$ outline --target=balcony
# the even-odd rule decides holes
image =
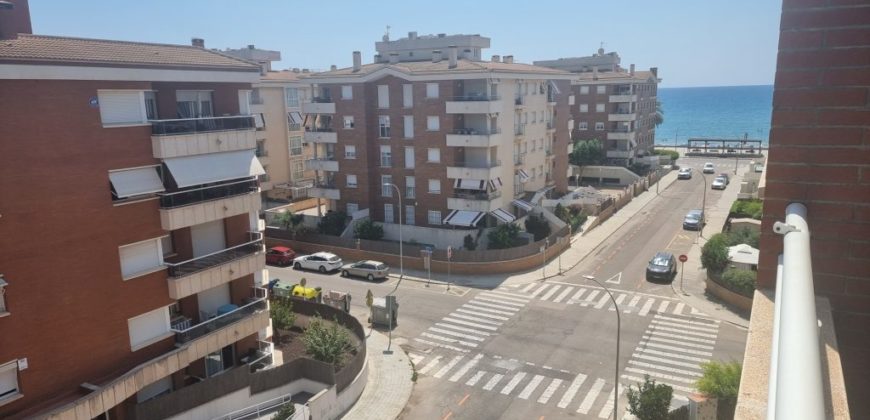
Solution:
[[[626,159],[634,157],[634,151],[630,150],[620,150],[617,149],[613,150],[606,150],[606,157],[609,158]]]
[[[486,130],[466,129],[458,129],[446,135],[447,147],[491,147],[499,144],[502,137],[498,136],[502,133],[497,129]]]
[[[624,122],[635,121],[637,116],[636,113],[632,113],[628,111],[617,110],[617,111],[608,115],[608,121],[613,122]]]
[[[258,192],[258,184],[256,180],[250,180],[230,182],[212,186],[160,194],[160,213],[161,225],[163,229],[169,231],[204,223],[254,211],[259,211],[261,204]]]
[[[330,97],[314,97],[311,102],[306,102],[302,104],[302,114],[335,114],[335,104]]]
[[[514,130],[515,136],[517,137],[521,137],[525,135],[525,131],[526,123],[521,123],[523,124],[515,125]]]
[[[340,191],[334,181],[328,181],[326,182],[322,181],[320,182],[316,182],[313,187],[308,189],[308,196],[311,198],[320,198],[336,200],[340,200]]]
[[[525,161],[526,153],[522,153],[514,155],[514,164],[517,166],[523,165]]]
[[[624,140],[635,141],[635,132],[626,130],[612,130],[607,133],[607,140]]]
[[[175,333],[175,337],[177,345],[182,345],[206,336],[233,324],[252,317],[256,314],[268,311],[265,289],[259,288],[255,288],[255,297],[248,303],[230,312],[225,313],[184,329],[171,328],[171,331]]]
[[[330,128],[331,129],[318,129],[309,131],[305,131],[303,135],[303,141],[309,143],[330,143],[334,144],[337,143],[337,134],[334,130]]]
[[[502,207],[503,201],[501,191],[493,192],[458,192],[447,198],[447,206],[449,210],[464,210],[486,212]]]
[[[262,254],[264,250],[262,232],[250,232],[250,241],[220,251],[177,263],[166,263],[169,273],[168,283],[170,297],[177,300],[228,282],[240,277],[254,273],[265,268],[265,259]]]
[[[618,93],[609,96],[609,102],[613,103],[617,103],[636,102],[637,100],[637,96],[629,93],[622,94]]]
[[[217,117],[163,120],[152,120],[152,150],[154,157],[160,159],[211,153],[252,149],[256,147],[256,140],[254,120],[253,116],[234,116],[230,117]]]
[[[524,96],[515,96],[514,101],[515,109],[521,109],[525,105],[525,101]]]
[[[503,107],[499,97],[496,95],[470,95],[466,96],[458,96],[446,101],[446,114],[492,114],[501,112]]]
[[[322,158],[310,159],[306,161],[306,169],[309,170],[337,172],[339,171],[339,165],[337,160],[335,160],[333,156],[329,156]]]
[[[556,127],[555,128],[555,123],[552,121],[550,121],[546,123],[546,129],[548,133],[551,133],[555,131]]]
[[[487,180],[495,178],[497,170],[501,165],[501,160],[496,160],[491,162],[469,162],[457,161],[454,166],[447,166],[447,177],[451,179],[462,179],[466,178],[475,179]]]

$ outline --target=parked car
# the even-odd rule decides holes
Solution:
[[[726,185],[730,184],[730,178],[728,174],[723,172],[718,175],[718,177],[721,177],[725,179]]]
[[[678,172],[677,178],[680,179],[691,179],[692,175],[692,171],[691,168],[685,167],[687,168],[681,168]]]
[[[704,214],[703,210],[697,209],[693,209],[688,212],[684,218],[683,225],[683,229],[690,230],[698,230],[702,229],[705,223]]]
[[[657,280],[672,281],[676,274],[676,260],[673,254],[666,252],[658,252],[649,262],[646,271],[646,279],[649,281]]]
[[[764,169],[764,165],[760,164],[756,164],[754,170],[756,173],[762,173]]]
[[[706,162],[703,167],[702,173],[707,174],[711,174],[715,173],[715,168],[714,164],[710,162]]]
[[[294,268],[298,270],[302,269],[315,270],[324,273],[331,271],[339,270],[343,264],[343,260],[334,254],[326,252],[319,252],[311,255],[298,257],[294,259]]]
[[[341,275],[344,277],[354,276],[363,277],[370,281],[377,279],[386,279],[390,268],[383,262],[368,260],[367,260],[345,265],[341,268]]]
[[[296,256],[295,250],[294,252],[290,247],[276,246],[271,248],[267,251],[266,258],[266,263],[281,266],[286,266],[291,264]]]
[[[711,189],[718,189],[723,190],[727,187],[727,181],[724,177],[719,176],[715,178],[711,184]]]

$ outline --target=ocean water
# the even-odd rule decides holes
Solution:
[[[665,145],[673,145],[675,140],[680,144],[685,144],[688,138],[699,137],[732,139],[743,138],[745,133],[749,139],[760,140],[766,145],[768,141],[772,108],[773,85],[758,86],[708,87],[678,88],[658,88],[658,99],[664,112],[664,123],[656,128],[655,139],[656,144]]]

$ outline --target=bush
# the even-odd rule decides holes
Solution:
[[[488,233],[487,237],[489,242],[488,249],[503,249],[512,247],[516,243],[520,229],[513,223],[500,225],[492,231]]]
[[[291,402],[288,402],[281,406],[279,410],[275,413],[273,418],[277,420],[287,420],[291,418],[295,413],[295,404]]]
[[[713,273],[720,273],[725,270],[729,262],[728,255],[728,239],[726,235],[720,233],[714,235],[706,242],[702,248],[702,252],[701,257],[702,267]]]
[[[275,216],[273,223],[275,223],[282,228],[286,230],[292,230],[300,224],[304,220],[304,215],[300,214],[295,214],[291,211],[284,211]]]
[[[303,336],[303,340],[307,353],[311,355],[316,360],[332,364],[337,368],[341,366],[343,354],[351,349],[351,342],[349,332],[336,321],[332,323],[328,323],[318,316],[315,316],[310,322]]]
[[[731,362],[722,362],[713,361],[700,364],[704,375],[697,381],[696,388],[709,397],[713,397],[721,399],[736,399],[738,394],[742,368],[741,364],[735,361]]]
[[[384,234],[383,227],[379,224],[374,223],[371,219],[367,219],[356,224],[354,228],[354,234],[356,238],[370,240],[379,240],[383,238]]]
[[[318,232],[323,234],[335,236],[340,236],[343,232],[346,226],[347,220],[347,214],[343,211],[330,211],[325,215],[323,216],[317,226],[318,228]]]
[[[747,297],[752,297],[755,289],[757,274],[758,272],[740,269],[733,269],[729,268],[722,273],[720,283],[728,289]]]
[[[759,199],[752,199],[748,200],[736,200],[732,205],[730,210],[732,217],[743,217],[752,218],[757,220],[761,220],[763,211],[763,202]]]
[[[760,232],[749,228],[741,228],[739,229],[735,229],[727,234],[729,247],[740,244],[747,244],[757,249],[759,246]]]
[[[573,206],[569,208],[565,208],[559,203],[554,210],[554,214],[561,220],[565,222],[571,226],[571,231],[576,233],[587,219],[588,215],[583,212],[581,207],[577,206]]]
[[[673,388],[665,384],[656,384],[654,380],[650,379],[649,375],[644,375],[644,384],[639,384],[637,389],[630,385],[627,392],[629,406],[628,411],[640,420],[668,420],[670,403],[673,396]]]
[[[672,164],[675,164],[680,155],[678,151],[670,150],[661,150],[657,149],[652,151],[654,155],[668,156],[670,159]]]
[[[274,328],[285,330],[292,328],[294,326],[296,318],[296,314],[293,310],[292,302],[286,298],[274,299],[270,304],[270,316],[271,316]]]
[[[534,240],[538,241],[542,240],[550,235],[551,229],[547,220],[542,216],[537,216],[533,214],[529,214],[529,215],[525,222],[526,231],[534,235]]]
[[[464,237],[463,244],[464,248],[470,251],[471,251],[475,250],[477,245],[474,239],[471,235],[472,234],[468,234]]]

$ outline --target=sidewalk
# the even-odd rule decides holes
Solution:
[[[413,387],[412,377],[413,369],[406,353],[394,342],[391,347],[392,353],[388,354],[384,353],[388,345],[388,336],[372,330],[367,340],[368,379],[364,390],[360,397],[350,410],[343,415],[343,419],[354,420],[358,419],[373,420],[393,419],[397,418],[409,400]]]

